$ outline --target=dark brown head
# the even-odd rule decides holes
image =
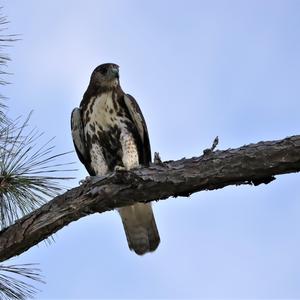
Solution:
[[[112,89],[118,86],[119,84],[119,66],[115,64],[111,63],[107,63],[105,64],[99,65],[93,72],[91,76],[91,80],[90,83],[95,87],[100,87],[106,89]]]

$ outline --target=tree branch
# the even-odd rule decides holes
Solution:
[[[20,254],[48,237],[71,222],[90,214],[98,212],[100,213],[137,202],[148,202],[154,200],[165,199],[169,197],[188,196],[197,191],[218,189],[230,185],[270,183],[274,179],[274,175],[296,172],[300,172],[300,135],[276,141],[261,142],[223,151],[208,152],[201,156],[156,164],[152,164],[149,168],[142,168],[129,171],[117,171],[102,178],[95,177],[78,187],[74,188],[55,198],[43,206],[22,218],[12,225],[0,231],[0,262]]]

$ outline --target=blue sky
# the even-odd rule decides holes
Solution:
[[[49,137],[56,136],[57,152],[73,149],[69,126],[70,112],[79,103],[88,83],[91,72],[97,65],[106,62],[114,62],[120,65],[121,86],[138,100],[147,122],[153,151],[159,151],[164,160],[201,155],[203,149],[210,146],[215,136],[220,136],[219,149],[232,148],[257,141],[278,139],[300,133],[299,114],[300,84],[300,1],[278,0],[147,1],[57,0],[47,1],[29,0],[25,1],[3,0],[4,12],[10,20],[9,32],[22,34],[22,40],[7,50],[12,59],[8,70],[14,74],[9,80],[13,83],[4,88],[2,93],[9,97],[10,115],[14,117],[35,110],[31,122]],[[10,262],[17,263],[40,262],[47,284],[40,287],[39,299],[170,298],[300,298],[300,217],[299,174],[277,176],[276,181],[268,185],[253,187],[229,187],[215,191],[198,193],[189,198],[168,199],[154,204],[155,215],[162,241],[156,253],[140,257],[129,251],[120,219],[116,212],[93,215],[73,223],[55,234],[56,242],[47,247],[43,242]],[[74,186],[86,176],[86,172],[78,161],[77,179],[69,185]],[[74,153],[69,160],[78,160]]]

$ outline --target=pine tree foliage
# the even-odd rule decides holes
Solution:
[[[5,300],[9,300],[13,299],[24,300],[32,297],[36,294],[37,290],[29,281],[34,281],[43,282],[43,281],[40,275],[40,269],[37,268],[35,264],[24,264],[20,265],[0,266],[0,299]]]
[[[35,128],[31,129],[29,125],[30,115],[23,121],[21,117],[16,120],[11,120],[7,115],[6,98],[0,94],[0,230],[12,224],[21,217],[44,204],[47,200],[61,193],[64,187],[61,183],[64,180],[73,178],[60,175],[68,171],[72,171],[68,163],[63,162],[66,160],[65,156],[68,152],[57,154],[54,153],[53,139],[42,144],[43,135]],[[43,282],[40,275],[40,271],[35,264],[26,264],[22,265],[0,265],[0,299],[7,300],[24,300],[33,297],[38,290],[32,285],[32,281]],[[3,50],[8,47],[10,43],[17,40],[17,36],[2,34],[8,23],[5,16],[0,16],[0,85],[8,84],[4,77],[8,74],[5,70],[9,57],[5,54]]]
[[[52,154],[54,147],[51,143],[53,139],[39,146],[42,135],[36,129],[28,131],[28,125],[29,117],[19,127],[17,123],[7,125],[4,136],[0,137],[0,229],[12,224],[17,219],[37,208],[46,202],[48,197],[53,197],[59,194],[62,190],[61,180],[69,179],[72,177],[59,176],[62,172],[71,171],[72,169],[66,168],[68,164],[58,162],[59,158],[69,153],[69,152],[58,154]]]

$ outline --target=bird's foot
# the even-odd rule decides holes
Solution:
[[[116,165],[114,169],[115,172],[119,172],[126,171],[126,168],[124,166]]]
[[[79,185],[81,185],[85,183],[86,183],[91,180],[91,176],[86,176],[85,179],[81,179],[79,182]]]

